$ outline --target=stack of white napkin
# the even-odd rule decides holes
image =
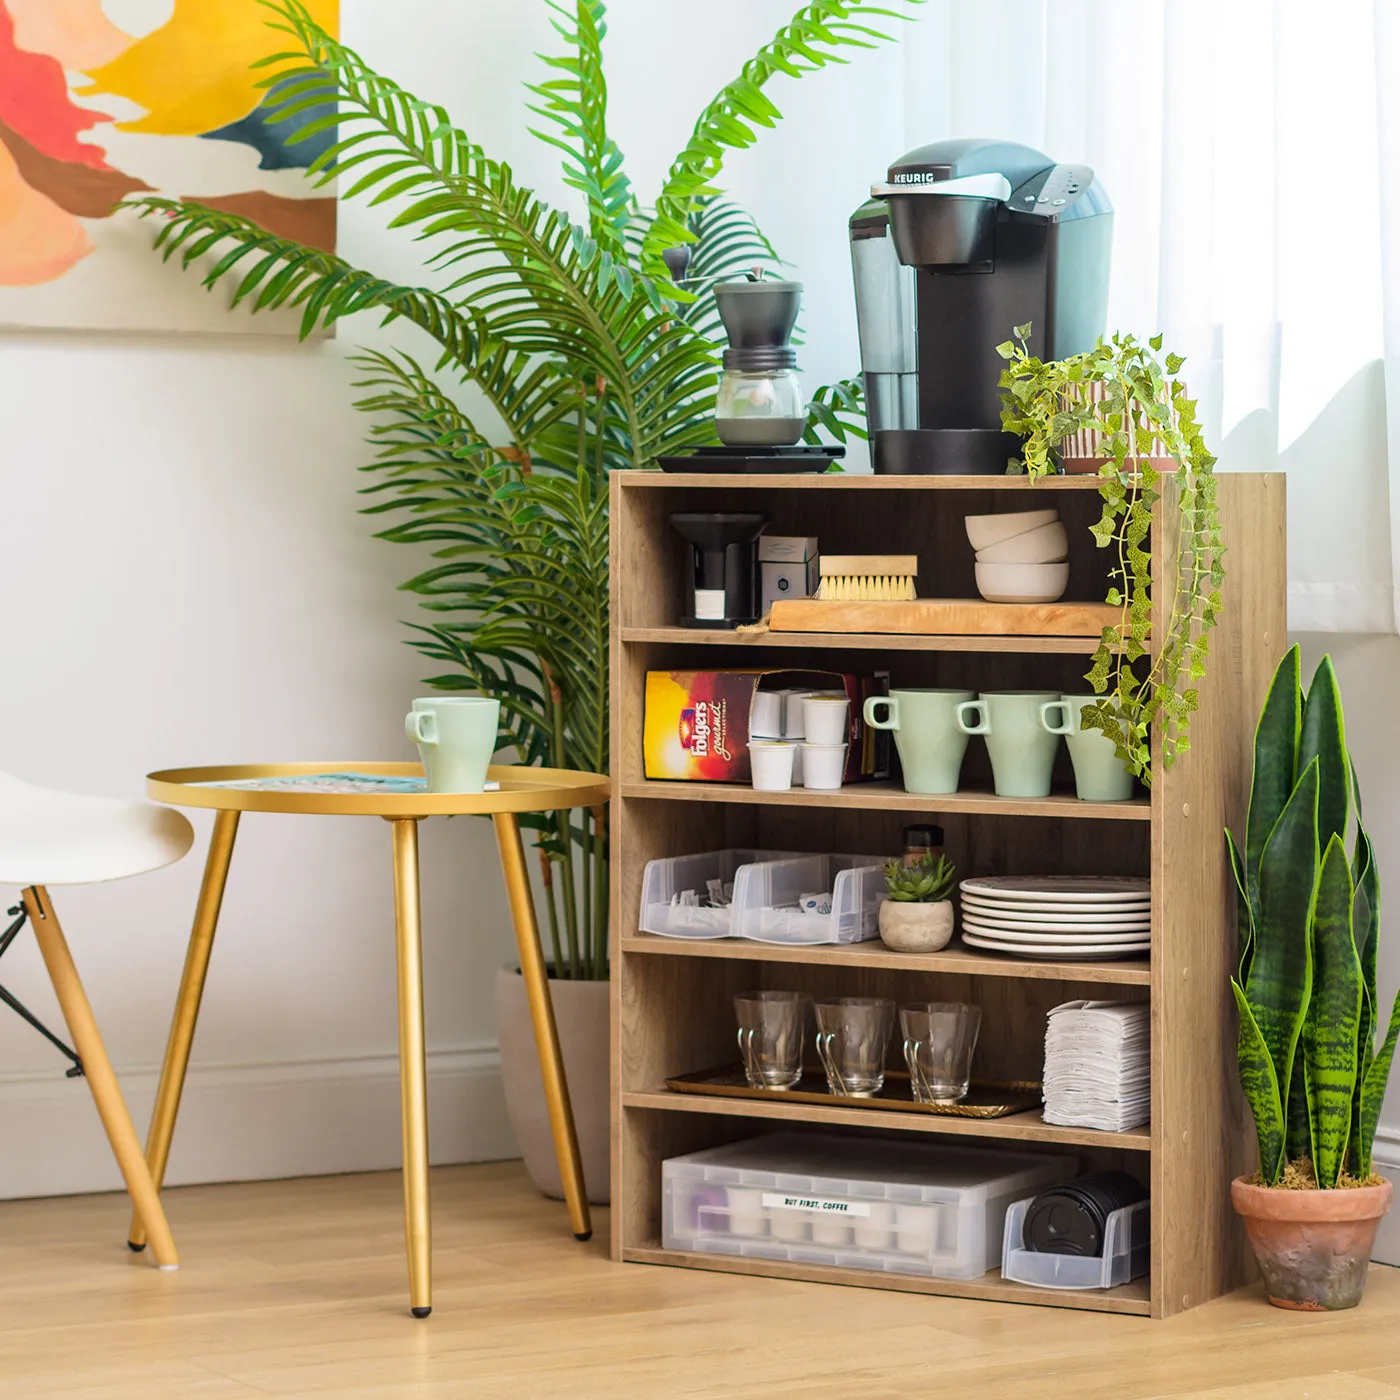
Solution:
[[[1044,1071],[1044,1121],[1057,1125],[1124,1131],[1146,1123],[1150,1117],[1150,1014],[1148,1004],[1079,1000],[1065,1003],[1050,1010],[1047,1024]]]

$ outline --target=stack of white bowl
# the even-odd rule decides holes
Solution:
[[[981,596],[988,601],[1003,603],[1055,602],[1063,596],[1068,583],[1068,536],[1056,509],[965,517],[965,527],[976,554],[976,583]]]

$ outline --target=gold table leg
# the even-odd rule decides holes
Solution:
[[[517,818],[511,812],[493,815],[507,893],[513,916],[521,966],[534,1029],[545,1094],[565,1197],[576,1238],[585,1241],[591,1237],[592,1227],[577,1138],[533,904]]]
[[[178,1268],[178,1255],[156,1188],[146,1162],[69,949],[45,888],[34,887],[24,890],[22,898],[86,1078],[139,1219],[150,1236],[154,1256],[161,1269]]]
[[[395,897],[405,1218],[411,1312],[417,1318],[427,1317],[431,1311],[431,1237],[426,1074],[417,818],[392,820]]]
[[[240,817],[239,811],[217,811],[189,943],[144,1154],[157,1192],[162,1186],[179,1108],[217,924]],[[129,1247],[137,1253],[145,1247],[147,1236],[138,1210],[133,1217],[128,1237]]]

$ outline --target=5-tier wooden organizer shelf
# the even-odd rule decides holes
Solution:
[[[1080,691],[1093,639],[1048,637],[771,634],[754,637],[680,627],[687,550],[667,519],[676,510],[756,510],[768,515],[770,534],[816,536],[828,552],[918,554],[921,596],[976,597],[964,515],[1057,506],[1072,538],[1070,600],[1102,600],[1105,560],[1086,532],[1100,510],[1094,477],[1062,477],[1031,488],[1022,478],[667,475],[627,471],[612,476],[613,907],[616,913],[612,968],[613,1256],[621,1260],[1165,1317],[1235,1288],[1247,1277],[1242,1235],[1229,1207],[1228,1182],[1246,1161],[1247,1133],[1234,1081],[1233,1016],[1227,987],[1235,940],[1221,827],[1244,820],[1254,719],[1285,641],[1284,490],[1281,475],[1227,474],[1218,483],[1230,574],[1188,754],[1147,791],[1124,803],[1078,803],[1063,752],[1054,795],[1041,801],[994,797],[982,744],[973,741],[956,796],[907,795],[898,781],[766,794],[741,785],[647,782],[642,761],[643,683],[647,670],[774,666],[889,671],[892,685]],[[1150,1184],[1153,1207],[1151,1276],[1108,1292],[1056,1293],[1003,1282],[995,1269],[973,1283],[667,1250],[661,1247],[661,1162],[668,1157],[764,1132],[801,1127],[936,1137],[1078,1154],[1086,1169],[1122,1167]],[[979,954],[958,944],[933,956],[895,954],[878,941],[844,946],[780,946],[735,940],[690,941],[639,934],[636,921],[646,861],[724,847],[894,853],[907,821],[937,820],[961,874],[1138,873],[1153,880],[1151,959],[1063,964]],[[671,1093],[665,1079],[735,1059],[731,996],[748,986],[802,989],[814,994],[877,994],[897,1000],[975,1000],[985,1012],[974,1073],[987,1078],[1040,1079],[1046,1010],[1074,997],[1151,998],[1153,1122],[1121,1134],[1051,1126],[1035,1110],[984,1120]],[[1162,518],[1154,529],[1155,578],[1167,576]]]

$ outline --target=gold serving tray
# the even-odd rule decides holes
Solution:
[[[983,1119],[996,1118],[1038,1107],[1042,1102],[1042,1084],[1034,1081],[973,1080],[966,1098],[956,1104],[936,1105],[920,1103],[914,1099],[907,1071],[888,1071],[881,1094],[869,1097],[838,1096],[827,1091],[825,1075],[819,1069],[805,1068],[800,1082],[789,1090],[757,1089],[749,1086],[741,1063],[666,1079],[666,1087],[676,1092],[762,1100],[769,1100]]]

